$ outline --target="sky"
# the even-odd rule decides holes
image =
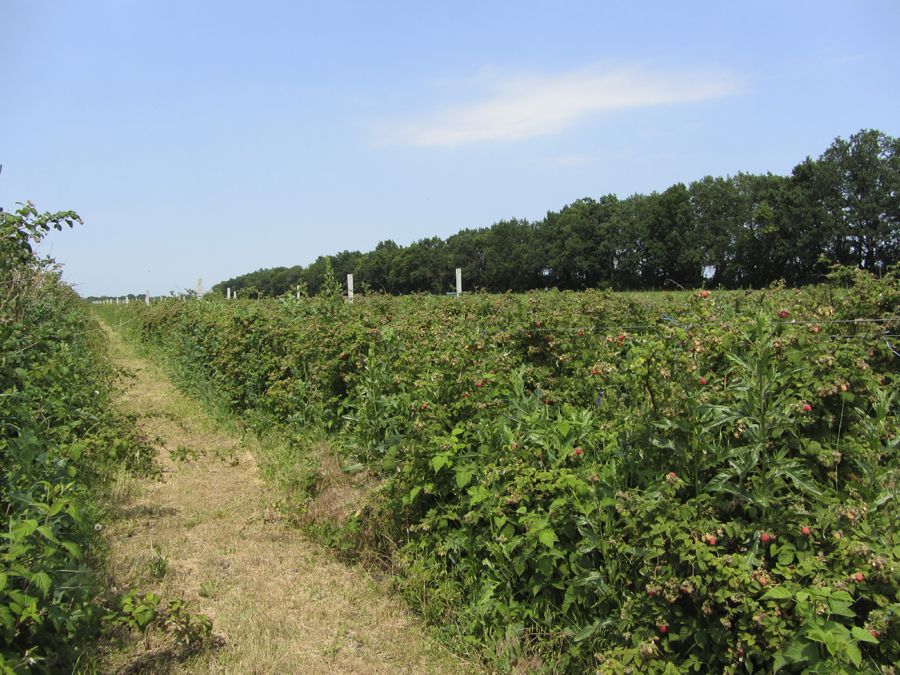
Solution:
[[[744,172],[788,175],[805,157],[819,157],[833,141],[869,128],[900,137],[900,4],[896,0],[715,2],[436,0],[0,0],[0,208],[31,200],[39,211],[75,210],[85,222],[45,238],[40,250],[64,265],[64,278],[84,296],[161,295],[213,284],[262,268],[302,265],[344,250],[371,251],[383,239],[408,244],[518,217],[534,221],[580,198],[660,192],[674,184]]]

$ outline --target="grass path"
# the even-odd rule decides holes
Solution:
[[[110,547],[110,582],[120,590],[153,591],[164,600],[183,599],[190,613],[208,615],[220,645],[185,659],[165,635],[151,635],[148,640],[134,638],[122,648],[100,651],[101,668],[96,672],[139,673],[329,674],[336,673],[478,673],[481,667],[454,656],[428,638],[423,626],[366,571],[337,562],[320,546],[310,542],[278,518],[269,506],[277,497],[259,476],[252,444],[230,435],[171,385],[163,372],[153,363],[139,357],[109,329],[113,360],[133,374],[120,404],[124,410],[141,413],[140,426],[148,437],[157,439],[163,481],[146,480],[121,487],[131,495],[105,528]]]

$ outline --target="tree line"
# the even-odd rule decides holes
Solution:
[[[465,290],[484,289],[490,292],[525,292],[536,288],[641,290],[658,289],[674,284],[684,287],[760,288],[780,279],[793,286],[817,281],[833,263],[877,272],[900,261],[900,140],[878,131],[864,129],[845,140],[838,137],[818,159],[806,158],[788,176],[743,174],[721,178],[708,176],[687,185],[680,182],[660,193],[637,194],[621,199],[614,195],[581,199],[538,221],[515,219],[501,221],[489,227],[465,229],[445,239],[430,237],[403,247],[390,240],[380,242],[372,252],[343,251],[303,267],[262,269],[215,285],[213,291],[224,295],[227,287],[251,296],[278,296],[302,285],[313,295],[323,286],[328,262],[339,280],[352,273],[357,292],[369,289],[394,294],[447,292],[455,289],[455,268],[462,268]]]

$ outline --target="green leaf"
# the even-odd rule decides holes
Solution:
[[[44,597],[46,597],[50,590],[52,582],[48,574],[44,572],[38,572],[30,579],[39,589]]]
[[[547,529],[541,530],[538,536],[539,541],[543,544],[549,548],[553,548],[558,539],[555,533],[552,529],[548,528]]]
[[[857,626],[851,628],[851,633],[854,639],[861,642],[873,643],[877,644],[879,642],[877,638],[870,633],[869,631]]]
[[[33,534],[39,525],[37,520],[28,519],[18,522],[17,524],[10,528],[10,532],[14,540],[21,540]]]
[[[56,543],[56,539],[53,535],[52,530],[49,526],[43,525],[36,528],[38,532],[42,534],[44,537],[52,542]]]
[[[471,481],[474,471],[470,469],[466,470],[460,470],[456,472],[456,483],[458,488],[463,488],[468,485]]]
[[[846,650],[849,657],[852,663],[858,668],[861,666],[862,656],[861,652],[856,644],[851,642],[846,644]]]
[[[773,661],[773,675],[776,673],[787,664],[784,653],[779,651],[775,655]]]
[[[586,626],[573,637],[573,642],[581,642],[592,636],[597,629],[596,623]]]
[[[794,550],[788,547],[784,547],[779,551],[778,556],[778,564],[782,567],[786,567],[790,565],[793,561],[794,557]]]
[[[786,600],[792,598],[792,593],[783,587],[773,587],[763,595],[762,599]]]

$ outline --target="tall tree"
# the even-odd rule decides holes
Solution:
[[[608,195],[597,201],[586,197],[566,206],[558,213],[550,212],[538,226],[539,247],[545,256],[543,268],[548,284],[563,289],[577,290],[596,287],[600,282],[609,280],[613,268],[614,248],[604,241],[608,230],[605,226],[615,213],[619,203],[615,195]]]
[[[733,287],[738,274],[735,245],[742,230],[749,218],[747,201],[738,189],[736,181],[730,177],[726,178],[707,176],[690,184],[689,190],[694,222],[698,237],[698,243],[701,253],[701,265],[711,276],[713,286]]]
[[[461,268],[465,286],[470,289],[485,286],[486,259],[484,249],[486,228],[480,228],[475,230],[465,229],[449,237],[446,242],[452,261],[453,268]]]
[[[544,285],[541,270],[542,261],[539,253],[536,249],[535,225],[524,219],[513,219],[497,222],[484,234],[485,276],[485,286],[492,292],[525,292]]]
[[[644,237],[644,249],[646,254],[641,266],[641,279],[645,287],[662,287],[670,281],[682,286],[697,286],[702,278],[702,264],[703,256],[696,233],[688,188],[680,182],[661,193],[652,193],[644,202],[641,231]]]
[[[876,130],[862,130],[847,140],[838,137],[818,160],[823,166],[827,184],[824,201],[837,225],[837,235],[849,247],[849,257],[853,264],[868,270],[883,268],[900,260],[900,140]]]

